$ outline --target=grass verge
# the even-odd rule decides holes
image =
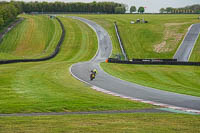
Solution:
[[[190,61],[199,62],[200,62],[200,35],[199,37],[192,52],[190,59]]]
[[[200,82],[199,84],[200,76],[200,68],[197,66],[174,66],[144,65],[132,65],[122,64],[102,63],[101,65],[105,71],[112,75],[127,81],[146,86],[162,90],[174,92],[184,94],[196,96],[200,96]]]
[[[101,132],[108,133],[112,132],[119,133],[123,132],[130,133],[128,132],[135,133],[155,133],[153,132],[160,133],[164,133],[168,132],[173,133],[195,133],[200,132],[200,126],[199,128],[200,120],[200,116],[195,116],[179,114],[164,114],[160,113],[156,114],[141,114],[116,114],[110,115],[112,114],[92,115],[75,115],[53,116],[48,116],[26,117],[0,117],[0,132],[5,133],[13,132],[18,133],[24,132],[29,133],[35,132],[42,133],[46,132],[50,133],[71,132],[88,132],[86,133]]]

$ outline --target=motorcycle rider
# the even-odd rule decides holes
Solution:
[[[96,77],[97,71],[97,69],[94,69],[92,70],[94,73]]]
[[[96,79],[95,78],[95,77],[97,73],[97,69],[93,69],[91,72],[90,76],[90,80]]]

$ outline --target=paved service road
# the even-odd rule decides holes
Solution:
[[[173,58],[178,60],[179,61],[183,61],[187,62],[189,59],[193,49],[195,45],[196,41],[198,38],[200,31],[200,24],[193,24],[189,29],[189,30],[186,35],[182,43],[176,52]]]
[[[88,83],[93,86],[99,87],[112,92],[130,97],[135,98],[161,103],[162,103],[179,107],[187,108],[196,110],[200,110],[200,97],[196,97],[192,96],[173,93],[142,86],[136,84],[121,80],[110,75],[106,73],[100,68],[99,64],[100,62],[104,62],[110,55],[112,50],[112,44],[108,34],[102,27],[91,21],[81,18],[77,17],[73,17],[71,18],[77,19],[83,22],[84,22],[94,29],[94,30],[97,34],[99,43],[99,48],[97,54],[91,61],[87,62],[83,62],[72,65],[71,70],[72,75],[81,80]],[[90,82],[89,77],[90,71],[95,68],[98,70],[98,73],[95,80]]]

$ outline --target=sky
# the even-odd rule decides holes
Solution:
[[[200,4],[200,0],[17,0],[20,1],[28,1],[26,2],[33,1],[45,1],[52,2],[56,1],[69,2],[91,2],[95,1],[99,2],[104,1],[111,1],[121,3],[127,4],[129,7],[133,5],[135,5],[137,8],[141,6],[145,6],[146,7],[145,12],[148,13],[155,13],[159,12],[160,8],[173,7],[175,7],[173,8],[188,6],[186,5]],[[1,1],[6,1],[4,0],[0,0]],[[8,1],[10,0],[6,0]]]

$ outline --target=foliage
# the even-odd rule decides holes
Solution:
[[[200,11],[200,4],[197,4],[193,5],[184,7],[187,9],[193,10],[195,14],[196,13],[199,13]]]
[[[116,7],[115,10],[115,14],[124,14],[125,12],[125,8],[123,7]]]
[[[188,6],[180,8],[176,8],[168,7],[165,9],[166,8],[161,8],[160,11],[160,13],[165,13],[166,11],[166,13],[181,14],[182,13],[187,14],[196,13],[200,13],[200,4],[196,4],[194,5]]]
[[[167,7],[166,10],[167,13],[172,13],[173,8],[171,7]]]
[[[130,13],[136,12],[136,7],[135,6],[131,6],[130,11]]]
[[[166,11],[165,8],[161,8],[160,11],[160,13],[164,13]]]
[[[111,14],[115,13],[115,8],[118,7],[126,7],[122,4],[111,2],[101,2],[83,3],[79,2],[73,3],[55,2],[54,3],[50,2],[51,3],[45,2],[39,2],[35,1],[37,2],[30,2],[21,4],[23,7],[23,11],[27,13],[36,12],[73,12],[98,13],[111,13]]]
[[[144,13],[145,10],[144,7],[139,7],[138,10],[139,13]]]
[[[0,29],[4,26],[6,25],[10,22],[14,20],[19,13],[19,11],[17,7],[12,3],[2,2],[0,2]]]

